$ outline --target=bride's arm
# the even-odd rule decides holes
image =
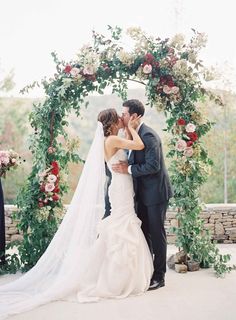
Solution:
[[[129,127],[125,127],[124,132],[125,130],[125,138],[129,140],[132,140],[132,136],[128,128]]]
[[[118,136],[111,136],[107,138],[106,144],[111,148],[125,149],[134,150],[140,150],[144,149],[144,144],[141,139],[140,137],[134,128],[134,126],[137,126],[137,121],[136,119],[132,119],[129,121],[128,128],[132,138],[132,140],[122,138]]]

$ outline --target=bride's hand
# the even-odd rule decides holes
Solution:
[[[137,128],[139,124],[139,118],[140,120],[141,116],[136,117],[136,118],[133,116],[131,116],[128,123],[128,127],[129,129],[131,128],[135,129]]]

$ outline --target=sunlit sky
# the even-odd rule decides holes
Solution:
[[[184,33],[188,38],[191,34],[191,27],[208,35],[208,46],[203,50],[202,55],[206,65],[217,65],[222,69],[227,62],[228,68],[227,74],[232,72],[231,78],[233,82],[236,66],[236,42],[233,33],[236,28],[236,23],[234,5],[235,0],[162,0],[148,0],[144,1],[132,0],[120,0],[114,1],[110,0],[79,0],[0,0],[0,69],[1,74],[5,73],[14,68],[16,86],[11,95],[19,95],[19,90],[35,80],[39,80],[54,73],[54,65],[50,53],[55,50],[61,59],[71,60],[83,44],[90,42],[93,29],[101,33],[106,33],[108,23],[113,26],[117,25],[125,29],[131,26],[139,26],[150,35],[159,36],[163,38],[171,36],[176,33]],[[42,93],[39,89],[30,95],[41,95]]]

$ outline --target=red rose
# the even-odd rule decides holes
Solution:
[[[64,70],[65,73],[70,73],[70,72],[72,68],[70,65],[67,65]]]
[[[51,173],[56,176],[59,174],[59,168],[57,167],[53,167],[53,169],[51,169]]]
[[[59,166],[57,162],[58,161],[52,161],[51,165],[54,167],[57,167],[58,169]]]
[[[193,142],[197,140],[198,138],[198,136],[196,132],[191,132],[187,133],[187,135]]]
[[[193,145],[193,141],[187,141],[187,147],[191,147]]]
[[[40,191],[43,192],[45,192],[45,185],[43,183],[40,187]]]
[[[179,118],[177,122],[177,124],[181,126],[186,124],[186,122],[183,118]]]
[[[56,150],[55,148],[50,146],[47,151],[48,151],[49,154],[53,154]]]
[[[55,194],[52,196],[53,201],[58,201],[60,199],[59,195]]]
[[[57,187],[53,190],[55,193],[59,193],[60,191],[59,187]]]

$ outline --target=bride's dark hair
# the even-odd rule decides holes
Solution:
[[[106,137],[112,134],[111,126],[117,123],[119,119],[118,115],[115,109],[114,108],[110,108],[102,111],[98,114],[97,120],[101,122],[103,126],[104,136]]]

